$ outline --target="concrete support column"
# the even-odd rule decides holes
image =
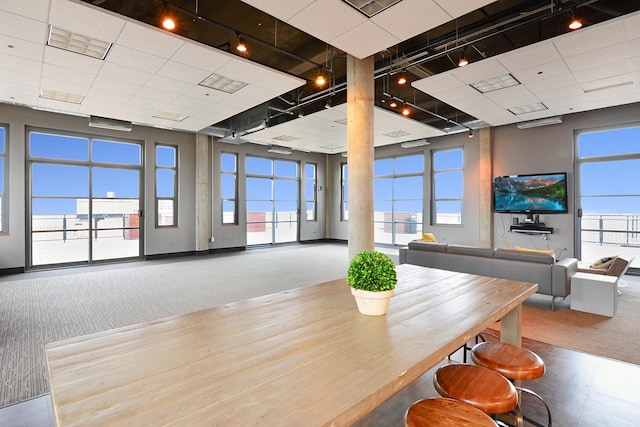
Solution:
[[[492,168],[493,160],[492,144],[493,140],[493,128],[483,128],[479,130],[479,213],[479,244],[483,247],[494,247],[493,234],[494,229],[493,225],[492,190],[492,180],[493,172]]]
[[[196,134],[196,156],[195,160],[196,174],[196,210],[195,214],[196,238],[196,252],[209,251],[209,243],[212,236],[211,223],[211,194],[209,182],[210,173],[209,168],[209,137],[204,134]]]
[[[348,194],[348,249],[350,259],[361,251],[374,249],[373,171],[374,155],[374,60],[373,56],[361,60],[347,54],[347,128]]]

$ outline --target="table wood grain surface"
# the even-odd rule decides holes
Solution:
[[[360,315],[345,279],[324,283],[145,323],[84,336],[50,344],[45,348],[50,390],[56,423],[60,426],[123,425],[180,425],[343,426],[352,424],[441,361],[475,335],[501,318],[503,340],[520,345],[521,303],[538,289],[536,284],[471,275],[404,264],[397,267],[398,283],[386,316],[373,317]]]

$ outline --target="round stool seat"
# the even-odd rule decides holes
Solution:
[[[515,380],[530,380],[539,378],[543,376],[546,369],[543,360],[535,353],[522,347],[511,344],[499,342],[482,342],[474,346],[471,350],[471,359],[477,365],[482,366],[497,371],[507,378]]]
[[[452,426],[461,427],[470,427],[474,426],[483,427],[496,427],[497,423],[486,414],[478,409],[461,401],[448,398],[428,398],[416,402],[410,407],[405,415],[405,426],[408,427],[448,427]]]
[[[497,372],[481,366],[462,364],[453,364],[440,367],[434,375],[433,381],[435,389],[441,396],[460,400],[473,406],[488,414],[499,414],[509,412],[516,407],[518,399],[516,388],[509,380]]]

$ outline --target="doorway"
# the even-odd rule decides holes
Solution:
[[[101,139],[76,134],[60,134],[31,129],[28,133],[29,198],[27,225],[28,235],[27,264],[30,269],[66,265],[90,264],[96,262],[140,258],[142,253],[142,226],[140,205],[142,207],[142,145],[138,142]]]
[[[280,243],[297,242],[299,234],[299,164],[294,161],[277,160],[250,156],[246,157],[246,197],[247,245],[271,245]]]
[[[631,268],[640,266],[640,191],[637,184],[640,180],[640,125],[621,128],[603,129],[579,133],[577,137],[576,196],[576,246],[579,259],[590,262],[605,257],[618,255],[628,260],[634,258]]]

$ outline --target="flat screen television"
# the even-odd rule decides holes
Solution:
[[[536,214],[568,213],[567,192],[567,173],[549,173],[545,174],[513,175],[493,177],[493,200],[494,212],[505,213],[525,213],[529,215]]]

